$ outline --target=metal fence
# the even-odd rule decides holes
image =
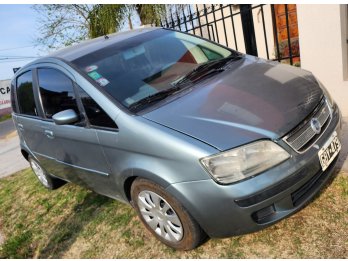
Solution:
[[[171,12],[161,21],[161,26],[178,30],[207,38],[218,43],[223,44],[235,50],[245,52],[252,55],[288,63],[292,65],[300,61],[298,38],[290,36],[289,15],[288,4],[281,5],[285,10],[282,21],[276,15],[275,6],[278,8],[280,5],[268,5],[263,4],[253,5],[242,4],[238,5],[203,5],[189,5]],[[284,29],[280,32],[277,27],[277,22],[283,22]],[[295,17],[296,21],[297,28],[297,17]]]

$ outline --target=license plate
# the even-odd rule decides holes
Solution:
[[[323,171],[325,171],[330,164],[332,162],[339,152],[341,148],[341,144],[337,136],[336,130],[328,140],[323,146],[318,153],[319,158],[321,166]]]

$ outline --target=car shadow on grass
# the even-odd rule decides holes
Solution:
[[[99,195],[93,192],[89,192],[84,198],[82,202],[76,205],[71,212],[61,221],[53,229],[50,235],[49,235],[47,243],[45,245],[40,251],[37,258],[62,258],[66,252],[74,243],[78,237],[81,233],[84,227],[86,226],[98,216],[101,212],[100,210],[102,206],[106,205],[112,202],[113,200],[104,196]]]

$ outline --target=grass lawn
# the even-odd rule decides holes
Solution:
[[[268,228],[256,233],[224,239],[213,239],[208,241],[196,250],[184,252],[172,250],[159,242],[148,232],[143,227],[132,208],[126,205],[96,194],[88,190],[69,183],[56,191],[48,191],[41,186],[31,171],[27,169],[17,174],[0,180],[0,231],[5,235],[5,241],[0,247],[0,258],[344,258],[348,257],[348,175],[343,173],[338,174],[332,184],[328,187],[308,206],[296,214]]]
[[[11,114],[4,114],[6,115],[1,115],[0,118],[0,122],[10,119],[12,117]]]

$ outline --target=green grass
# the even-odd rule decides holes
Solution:
[[[0,180],[0,230],[5,237],[5,241],[0,247],[0,258],[346,258],[348,254],[348,176],[343,173],[339,174],[332,184],[321,193],[309,206],[292,216],[268,228],[256,233],[224,239],[211,239],[195,250],[183,252],[174,250],[165,246],[158,241],[148,232],[144,228],[131,207],[72,184],[68,184],[55,191],[49,191],[43,188],[29,169],[8,177]]]
[[[0,116],[0,122],[5,121],[12,118],[11,114],[7,114]]]

